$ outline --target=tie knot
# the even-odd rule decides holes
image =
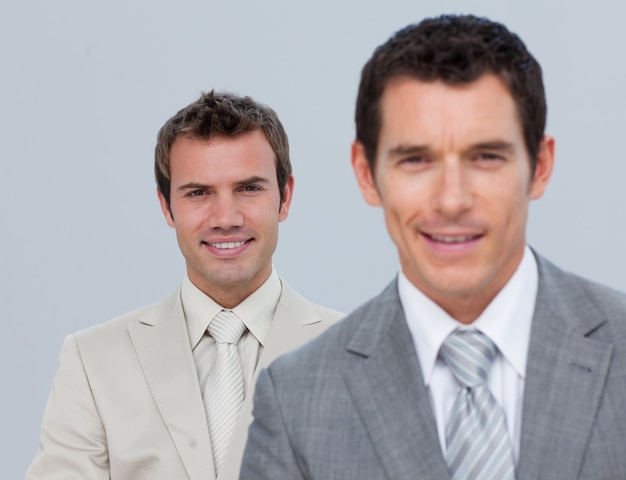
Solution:
[[[209,324],[208,329],[209,334],[214,338],[217,343],[225,343],[237,345],[246,327],[242,320],[233,312],[229,310],[221,310]]]
[[[486,383],[488,373],[493,359],[496,353],[496,347],[492,341],[486,336],[477,330],[461,331],[457,330],[450,334],[443,343],[440,350],[440,354],[447,364],[458,381],[465,387],[472,387]]]

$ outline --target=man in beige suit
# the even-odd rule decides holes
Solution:
[[[38,453],[26,475],[27,479],[167,479],[236,479],[251,417],[252,392],[258,371],[279,355],[300,345],[320,333],[339,313],[310,303],[291,289],[272,269],[272,255],[277,244],[278,224],[287,218],[294,187],[286,135],[275,111],[246,97],[211,92],[177,113],[160,129],[155,155],[155,167],[160,205],[168,224],[176,230],[178,242],[186,262],[186,276],[181,286],[171,295],[155,305],[136,310],[114,320],[71,335],[65,341],[44,417]],[[230,354],[236,356],[237,388],[244,398],[221,410],[213,405],[223,392],[212,387],[223,353],[220,340],[208,333],[212,321],[221,314],[233,315],[244,334],[231,345]],[[226,440],[217,441],[217,427],[209,427],[210,418],[231,419],[234,426],[226,428]]]

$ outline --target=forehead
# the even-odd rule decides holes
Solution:
[[[275,153],[261,128],[233,136],[217,136],[207,139],[188,136],[180,136],[175,139],[170,150],[170,168],[172,176],[184,172],[195,173],[202,172],[206,176],[217,176],[224,173],[245,170],[257,172],[261,171],[275,173]]]
[[[418,135],[420,142],[427,142],[435,137],[441,140],[453,138],[459,141],[471,137],[496,137],[504,135],[521,135],[521,124],[514,100],[505,82],[499,77],[493,74],[485,74],[473,82],[453,85],[439,81],[423,81],[407,76],[400,76],[391,79],[386,86],[381,97],[381,122],[380,143],[392,141],[399,142],[411,140],[413,143]]]

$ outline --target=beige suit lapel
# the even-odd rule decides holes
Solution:
[[[190,479],[214,479],[214,470],[209,437],[205,414],[182,307],[179,289],[147,312],[142,318],[140,324],[129,325],[129,333],[148,385],[161,415],[169,431]]]
[[[255,379],[261,369],[266,367],[279,356],[297,348],[316,336],[330,325],[322,322],[322,318],[311,302],[305,299],[292,289],[282,280],[282,291],[270,330],[265,343],[264,348],[255,372]]]
[[[260,370],[266,367],[277,357],[302,345],[316,336],[329,326],[331,322],[322,322],[321,316],[311,303],[302,297],[292,289],[281,278],[282,286],[282,291],[272,324],[251,383],[252,387],[246,395],[228,454],[222,471],[219,476],[219,480],[227,480],[239,478],[240,465],[247,440],[249,426],[252,422],[253,399],[254,387]]]

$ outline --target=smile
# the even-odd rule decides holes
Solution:
[[[235,242],[223,242],[215,243],[207,242],[208,245],[215,248],[220,249],[231,249],[239,247],[245,244],[247,242],[242,241],[239,241]]]
[[[428,235],[432,240],[440,242],[452,244],[453,243],[461,243],[470,241],[476,239],[481,235],[464,235],[452,236],[438,235],[430,234]]]

